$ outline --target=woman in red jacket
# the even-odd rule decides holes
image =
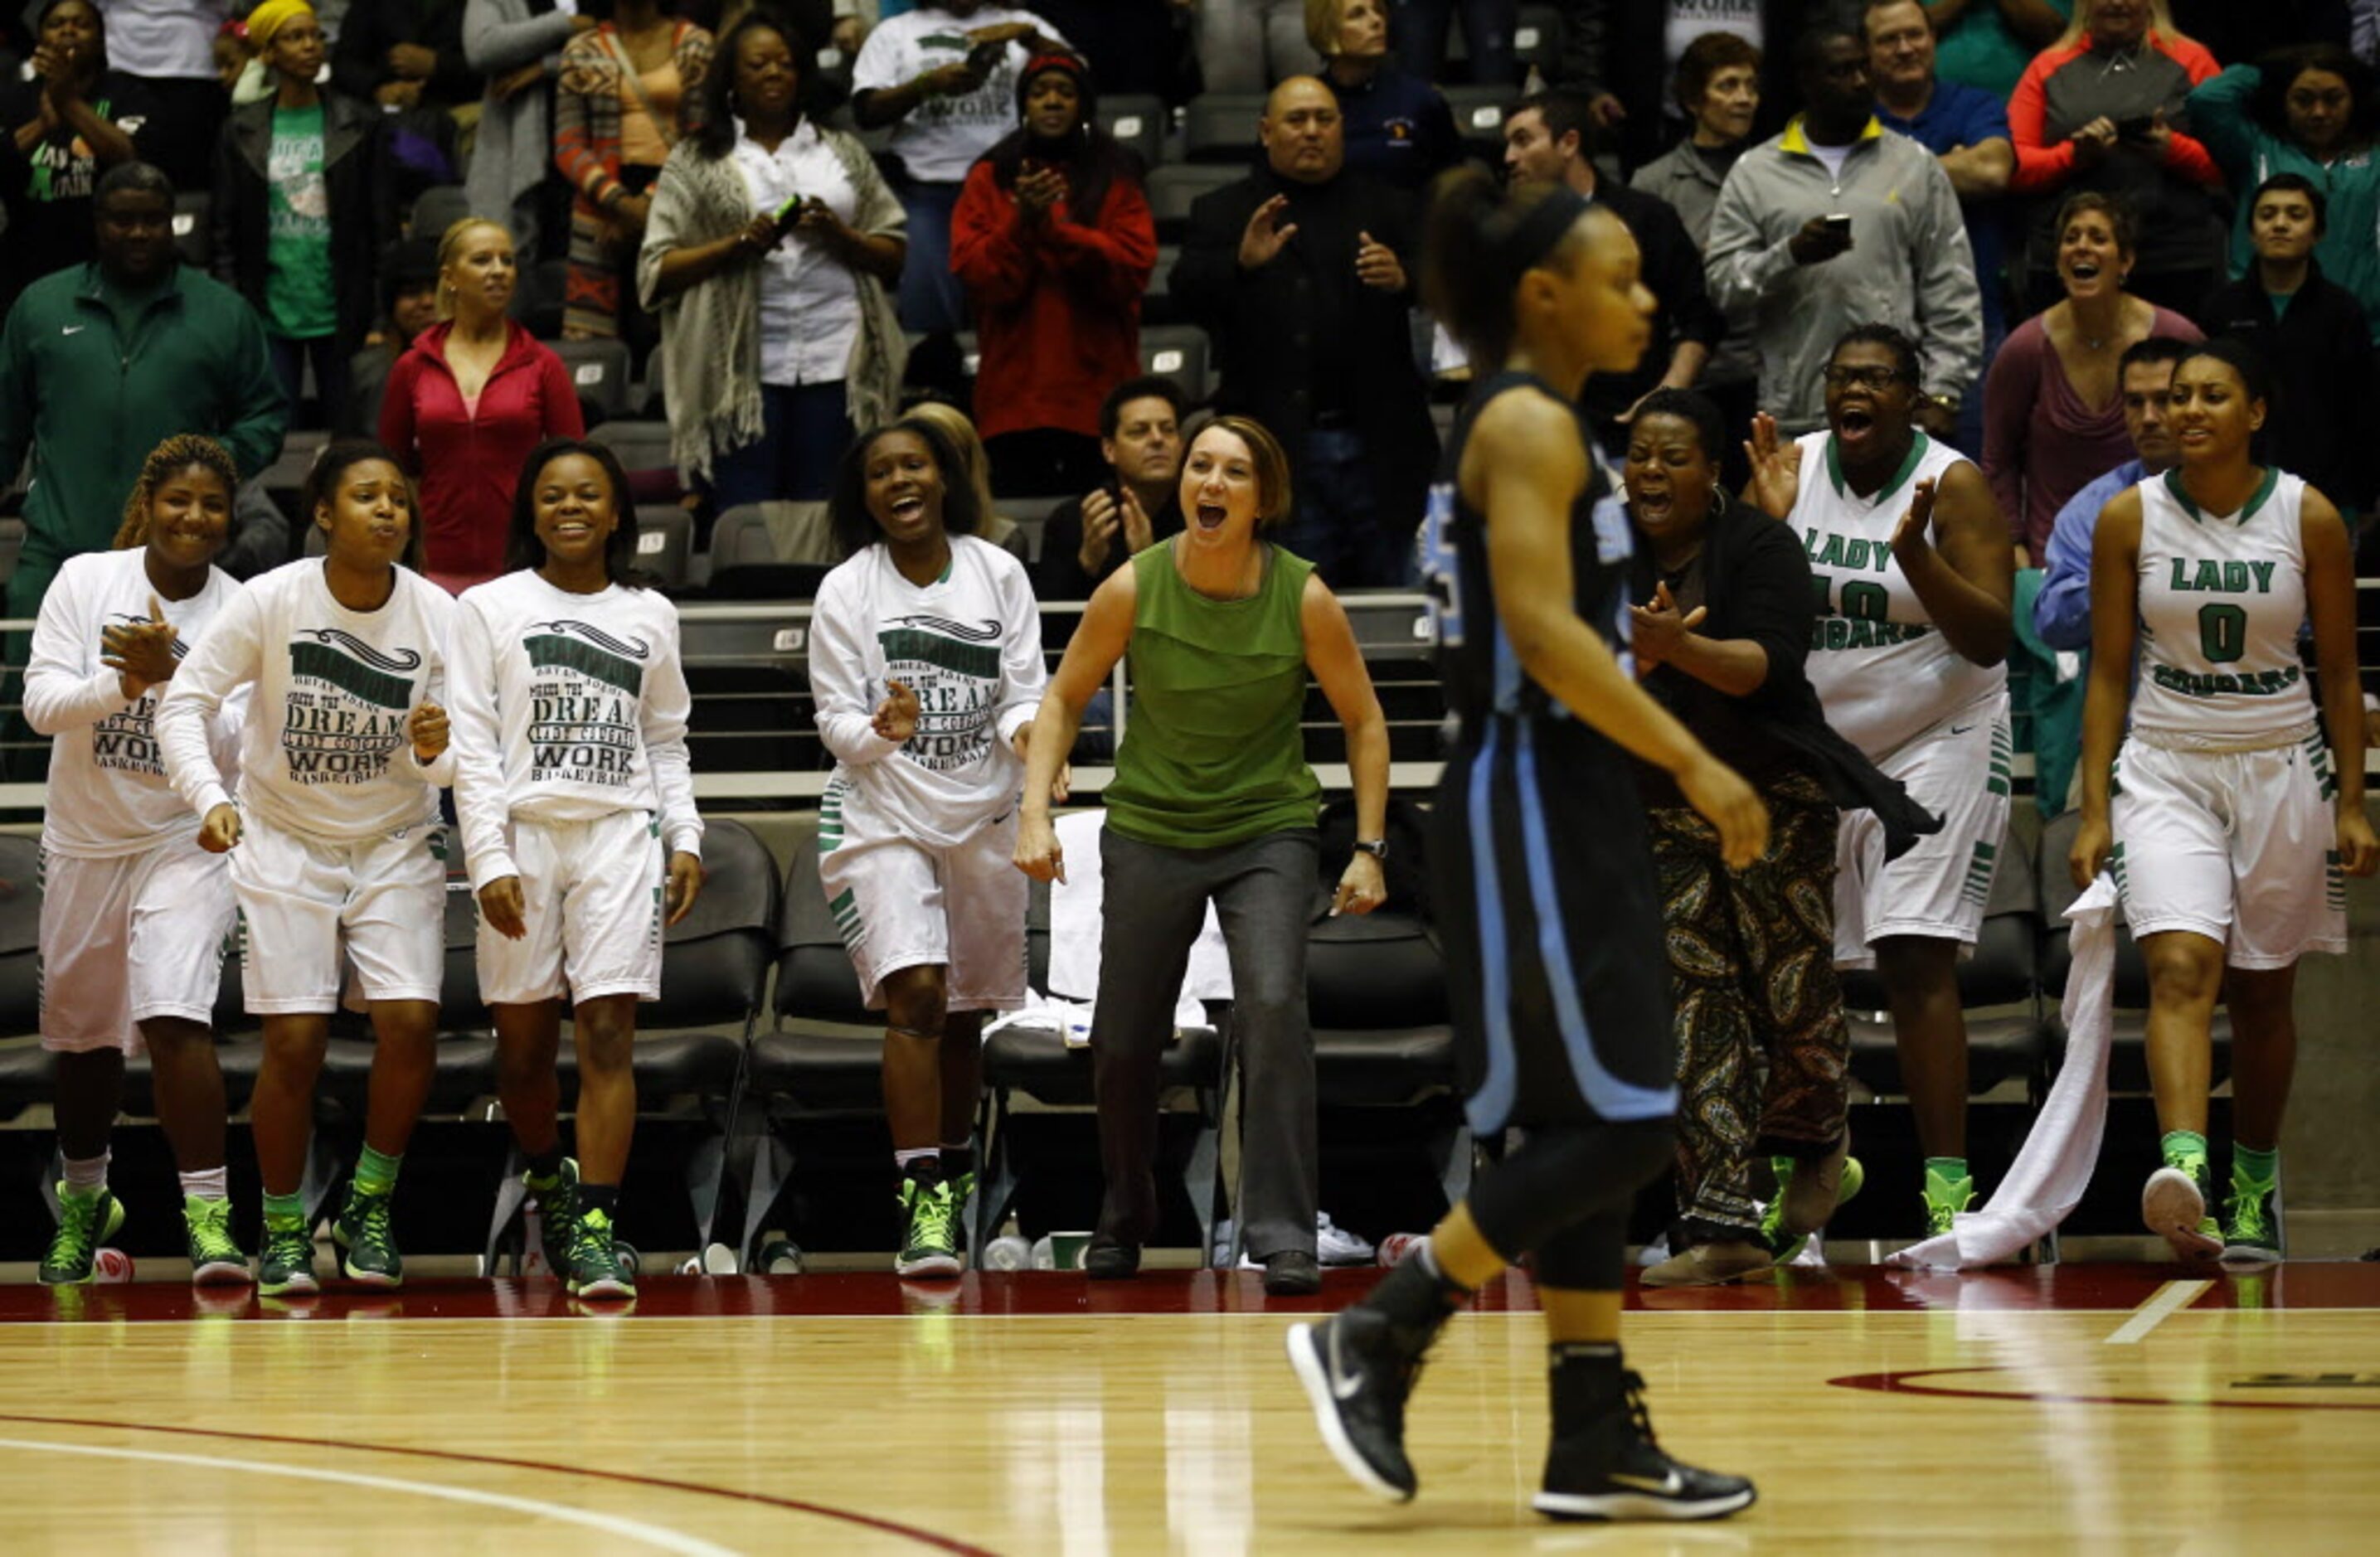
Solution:
[[[968,292],[981,344],[974,416],[991,457],[996,489],[1004,494],[1079,492],[1108,478],[1099,447],[1099,409],[1110,388],[1139,373],[1139,308],[1156,258],[1156,235],[1135,158],[1097,125],[1092,85],[1081,59],[1055,52],[1033,57],[1019,81],[1021,126],[972,166],[953,216],[952,266]]]
[[[506,315],[517,280],[513,245],[505,227],[473,216],[449,226],[439,247],[438,322],[420,335],[391,371],[380,415],[380,440],[402,459],[418,485],[428,577],[454,594],[502,573],[516,483],[528,453],[548,438],[582,438],[584,418],[567,370],[556,356]]]
[[[2207,49],[2173,29],[2166,0],[2079,0],[2065,35],[2032,61],[2009,101],[2009,120],[2017,160],[2011,192],[2032,199],[2026,290],[2035,309],[2057,304],[2064,292],[2054,267],[2058,247],[2058,213],[2067,194],[2090,190],[2120,200],[2131,211],[2141,239],[2129,290],[2150,303],[2187,315],[2222,281],[2228,211],[2219,201],[2224,178],[2204,145],[2188,134],[2187,98],[2192,88],[2220,69]]]

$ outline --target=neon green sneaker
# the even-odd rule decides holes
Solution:
[[[124,1207],[104,1186],[89,1195],[74,1194],[62,1180],[58,1185],[59,1221],[48,1251],[39,1267],[38,1277],[42,1284],[54,1285],[88,1284],[94,1279],[97,1248],[121,1229],[126,1218]]]
[[[2252,1266],[2277,1263],[2284,1259],[2284,1235],[2278,1183],[2259,1183],[2244,1177],[2235,1170],[2225,1205],[2220,1259],[2227,1265]]]
[[[952,1199],[953,1248],[962,1253],[966,1252],[967,1224],[967,1210],[977,1189],[978,1177],[974,1171],[965,1171],[946,1181]]]
[[[1927,1237],[1946,1236],[1953,1230],[1956,1215],[1968,1208],[1974,1197],[1974,1186],[1972,1175],[1951,1180],[1929,1167],[1926,1172],[1924,1198],[1926,1210]]]
[[[1788,1265],[1802,1252],[1807,1241],[1807,1235],[1788,1236],[1784,1227],[1786,1191],[1797,1165],[1794,1158],[1780,1156],[1770,1159],[1778,1188],[1764,1213],[1760,1230],[1762,1242],[1774,1253],[1776,1265]],[[1856,1157],[1846,1157],[1843,1161],[1834,1205],[1838,1210],[1856,1196],[1864,1186],[1864,1168]]]
[[[896,1274],[905,1277],[954,1277],[962,1273],[965,1265],[957,1247],[953,1186],[941,1181],[929,1186],[914,1178],[904,1178],[898,1197],[907,1219],[906,1234],[895,1262]]]
[[[316,1295],[321,1285],[314,1271],[314,1246],[307,1230],[303,1226],[276,1228],[267,1224],[260,1251],[258,1275],[259,1294],[268,1297]]]
[[[334,1242],[346,1251],[343,1262],[344,1273],[351,1279],[369,1285],[394,1288],[403,1284],[403,1259],[395,1245],[391,1222],[391,1195],[369,1194],[351,1187],[345,1206],[333,1225]]]
[[[230,1233],[230,1205],[229,1201],[186,1197],[184,1213],[194,1286],[245,1285],[252,1280],[247,1256],[237,1246]]]
[[[564,1157],[554,1179],[542,1184],[525,1172],[523,1181],[537,1202],[543,1228],[558,1243],[571,1237],[579,1220],[577,1194],[581,1177],[576,1158]]]
[[[598,1208],[585,1213],[575,1225],[566,1256],[567,1289],[573,1296],[589,1299],[635,1299],[635,1279],[622,1260],[611,1216]]]

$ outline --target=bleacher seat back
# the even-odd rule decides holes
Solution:
[[[40,846],[33,838],[0,835],[0,1037],[39,1032],[40,1026],[39,935],[42,894]]]
[[[1382,910],[1370,914],[1319,918],[1309,928],[1307,949],[1307,996],[1309,1019],[1315,1029],[1405,1030],[1443,1024],[1450,1018],[1443,960],[1419,918],[1410,913]]]
[[[1507,108],[1517,95],[1513,89],[1498,85],[1481,86],[1456,86],[1442,88],[1450,105],[1458,136],[1471,154],[1500,159],[1503,144],[1503,127]]]
[[[589,429],[589,441],[610,447],[630,475],[642,471],[675,469],[667,421],[625,416]]]
[[[200,272],[208,272],[212,257],[211,195],[205,191],[187,191],[176,195],[170,226],[176,248],[183,261]]]
[[[676,589],[686,583],[693,537],[693,516],[678,504],[638,504],[636,510],[637,533],[633,564],[664,589]]]
[[[474,215],[466,188],[460,185],[439,185],[424,189],[415,200],[410,216],[411,235],[437,244],[454,223]]]
[[[822,888],[816,839],[806,837],[798,841],[786,875],[777,936],[778,959],[774,1009],[781,1020],[863,1023],[873,1020],[863,1002],[854,968]]]
[[[1246,176],[1245,169],[1226,164],[1175,163],[1163,165],[1150,171],[1147,184],[1147,194],[1160,241],[1179,242],[1186,225],[1192,205],[1201,197]]]
[[[1535,66],[1550,80],[1554,77],[1560,48],[1563,21],[1560,6],[1549,4],[1522,4],[1518,8],[1513,36],[1514,51],[1524,66]]]
[[[740,1022],[763,1001],[774,929],[780,916],[776,866],[765,844],[747,825],[730,818],[708,818],[701,847],[705,885],[686,919],[665,930],[661,999],[640,1011],[640,1025],[655,1029]]]
[[[1139,340],[1143,371],[1170,379],[1180,385],[1186,400],[1194,405],[1204,404],[1213,392],[1210,344],[1205,332],[1195,324],[1144,328]]]
[[[727,510],[716,522],[711,537],[707,593],[715,598],[729,600],[784,599],[804,601],[812,597],[832,565],[816,560],[790,561],[780,555],[763,504],[747,504]]]
[[[627,416],[630,408],[631,357],[626,344],[614,338],[591,340],[563,340],[551,343],[549,348],[559,357],[583,407],[589,413],[584,419],[592,426]]]
[[[1208,92],[1191,100],[1184,111],[1184,157],[1190,163],[1232,163],[1244,168],[1252,165],[1259,151],[1258,126],[1266,108],[1267,95],[1262,93]]]
[[[1119,94],[1099,99],[1097,119],[1116,140],[1140,156],[1145,168],[1156,166],[1162,159],[1168,115],[1164,103],[1159,97],[1138,94]]]

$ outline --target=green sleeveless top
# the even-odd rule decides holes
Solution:
[[[1263,579],[1256,594],[1243,600],[1216,600],[1197,593],[1181,577],[1171,540],[1133,557],[1137,601],[1128,658],[1132,699],[1113,778],[1104,793],[1108,826],[1136,841],[1184,849],[1224,848],[1277,831],[1318,827],[1320,786],[1305,761],[1299,722],[1308,681],[1301,619],[1302,597],[1313,564],[1269,544]]]

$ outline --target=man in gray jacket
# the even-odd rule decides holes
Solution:
[[[1806,108],[1783,132],[1746,152],[1728,175],[1713,214],[1706,253],[1711,293],[1731,321],[1749,325],[1761,358],[1760,404],[1790,436],[1815,429],[1825,421],[1822,371],[1833,341],[1854,324],[1887,323],[1908,332],[1921,345],[1924,404],[1918,420],[1937,438],[1954,431],[1959,404],[1975,388],[1983,338],[1981,295],[1955,190],[1937,160],[1915,141],[1885,130],[1877,121],[1860,14],[1847,9],[1815,20],[1794,43],[1796,66]]]

